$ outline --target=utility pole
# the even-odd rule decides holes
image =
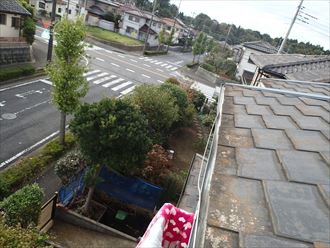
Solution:
[[[151,19],[149,26],[148,24],[148,29],[144,45],[142,54],[144,54],[146,49],[148,40],[150,33],[151,26],[153,21],[153,18],[155,13],[157,2],[157,0],[153,0],[153,7]]]
[[[49,31],[50,35],[48,44],[47,61],[50,62],[51,62],[52,56],[53,42],[53,38],[54,32],[53,32],[55,21],[56,2],[56,0],[53,0],[52,5],[51,22],[49,29]]]
[[[288,37],[295,22],[300,11],[304,0],[301,0],[301,1],[294,16],[294,18],[293,18],[289,28],[284,39],[283,40],[277,54],[281,54],[283,50]]]
[[[226,48],[226,45],[231,31],[232,27],[233,24],[231,24],[227,34],[226,37],[224,45],[224,48]]]

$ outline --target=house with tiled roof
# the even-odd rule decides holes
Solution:
[[[15,0],[0,0],[0,65],[13,64],[11,63],[27,62],[31,60],[30,51],[30,46],[26,43],[25,39],[22,35],[22,25],[25,17],[31,16],[31,13],[28,11]]]
[[[290,54],[276,54],[258,55],[254,54],[250,56],[251,61],[255,64],[257,68],[253,79],[251,84],[256,84],[260,78],[265,77],[278,78],[282,79],[295,80],[305,81],[318,82],[330,83],[330,55],[312,55]]]
[[[277,48],[276,48],[267,42],[263,41],[254,41],[252,42],[246,42],[239,46],[235,46],[234,52],[235,54],[237,64],[236,77],[236,78],[244,83],[249,83],[252,81],[256,68],[255,64],[252,63],[250,59],[250,55],[253,54],[258,54],[256,55],[263,54],[273,54],[277,53]]]
[[[204,156],[197,156],[193,163],[178,207],[195,212],[195,221],[190,239],[189,247],[254,248],[319,248],[329,247],[330,241],[330,84],[326,83],[270,78],[261,78],[258,86],[224,83],[218,89],[218,105],[217,114]]]
[[[187,34],[189,34],[188,30],[185,25],[180,19],[176,18],[177,19],[167,18],[162,18],[162,22],[164,23],[164,29],[168,36],[169,35],[170,35],[173,29],[173,43],[178,43],[179,39],[189,35]]]

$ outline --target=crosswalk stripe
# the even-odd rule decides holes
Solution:
[[[108,88],[106,87],[109,87],[110,86],[118,83],[124,81],[124,79],[120,78],[118,79],[117,79],[111,82],[107,83],[101,86]]]
[[[100,72],[100,70],[92,70],[94,71],[90,71],[83,74],[83,76],[87,76]]]
[[[149,62],[154,64],[157,62],[158,62],[158,60],[153,60]]]
[[[90,81],[94,79],[108,75],[110,73],[104,72],[103,73],[95,75],[96,76],[87,77],[86,80],[89,81]]]
[[[135,85],[133,86],[128,88],[120,92],[121,95],[124,95],[129,93],[134,90],[134,88],[137,86]]]
[[[165,63],[160,65],[163,67],[169,65]]]
[[[173,71],[178,69],[178,67],[175,67],[171,69]]]
[[[126,82],[115,87],[111,88],[111,90],[116,91],[117,91],[127,86],[132,84],[133,83],[129,81],[127,82]]]
[[[168,69],[172,67],[174,66],[171,65],[166,66],[167,70]]]
[[[110,76],[99,79],[93,82],[95,84],[99,84],[105,82],[109,80],[118,77],[115,75],[110,75]]]
[[[145,59],[145,57],[139,57],[140,61],[141,60]]]
[[[154,63],[157,65],[164,63],[162,62],[156,62],[158,63]]]

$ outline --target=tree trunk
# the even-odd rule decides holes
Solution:
[[[195,63],[195,55],[196,57],[195,53],[193,56],[193,60],[192,63]]]
[[[82,212],[86,215],[88,213],[90,206],[91,201],[95,190],[95,185],[93,185],[89,187],[89,189],[87,197],[85,202],[82,208]]]
[[[65,132],[66,118],[66,114],[63,112],[59,113],[61,114],[60,121],[60,129],[59,138],[59,142],[63,147],[65,144]]]

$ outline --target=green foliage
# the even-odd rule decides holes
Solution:
[[[152,56],[163,55],[167,54],[167,51],[147,51],[147,49],[144,53],[144,55],[148,56]]]
[[[180,119],[182,119],[186,110],[186,109],[188,106],[188,99],[186,91],[181,88],[180,86],[170,83],[165,83],[160,86],[161,89],[165,90],[171,94],[175,99],[175,103],[178,105],[179,109],[179,113]]]
[[[202,115],[201,118],[202,124],[206,127],[211,127],[213,123],[215,116],[213,115]]]
[[[204,52],[202,51],[206,48],[203,48],[203,45],[206,41],[206,37],[207,39],[206,34],[205,36],[203,32],[200,32],[195,41],[193,45],[193,49],[192,50],[194,57],[193,56],[193,61],[192,63],[196,62],[195,61],[195,57],[196,55],[200,55]]]
[[[194,68],[198,66],[200,64],[197,62],[191,62],[193,63],[188,63],[186,66],[189,68]]]
[[[11,79],[20,77],[25,76],[31,75],[35,73],[35,68],[31,65],[26,65],[22,66],[13,67],[5,68],[1,68],[0,73],[0,82],[3,81]]]
[[[209,41],[208,39],[207,48],[206,46],[206,51],[209,53],[213,50],[215,46],[215,42],[214,39],[210,39]]]
[[[25,9],[31,13],[33,19],[34,13],[34,8],[30,5],[28,0],[19,0],[19,2]]]
[[[143,85],[136,88],[134,92],[131,96],[132,101],[137,105],[138,105],[144,115],[146,116],[152,136],[154,143],[162,144],[169,131],[175,121],[176,122],[179,118],[179,109],[176,103],[176,99],[167,91],[163,90],[160,87],[154,86]]]
[[[87,164],[86,160],[83,155],[79,150],[74,150],[65,155],[65,156],[56,162],[55,167],[55,173],[61,180],[64,185],[68,183],[69,183],[70,179],[73,177],[83,169],[87,166]]]
[[[215,71],[216,73],[216,67],[214,65],[206,63],[202,63],[201,66],[202,68],[206,70],[214,73]]]
[[[35,23],[31,17],[27,17],[24,19],[23,26],[23,38],[24,36],[26,40],[31,46],[34,41],[34,36],[36,31],[36,27]]]
[[[2,217],[0,213],[0,247],[5,248],[23,248],[32,247],[34,248],[45,247],[47,246],[46,242],[49,237],[45,234],[40,234],[36,228],[32,227],[24,228],[18,225],[16,226],[10,226],[5,223],[3,216]]]
[[[176,204],[179,199],[181,191],[182,191],[184,184],[188,174],[188,172],[187,172],[183,170],[177,172],[175,171],[171,171],[164,175],[161,179],[160,186],[164,187],[165,191],[163,194],[162,198],[162,202],[171,202]]]
[[[188,98],[190,102],[194,105],[195,109],[199,111],[203,105],[205,101],[206,97],[203,93],[194,89],[189,89],[188,92]]]
[[[13,226],[20,224],[21,226],[25,228],[31,224],[37,225],[39,217],[41,210],[42,201],[43,197],[43,190],[36,184],[31,184],[33,185],[28,185],[22,188],[6,198],[0,203],[0,209],[2,209],[4,213],[4,219],[6,224]]]
[[[0,172],[0,200],[14,192],[26,184],[31,183],[36,177],[40,172],[57,159],[68,150],[72,148],[75,143],[75,141],[72,134],[66,134],[66,146],[64,147],[59,145],[57,139],[50,142],[43,148],[42,148],[40,152],[33,156],[22,159],[22,160],[6,169]]]
[[[111,22],[115,22],[115,15],[112,11],[108,11],[102,16],[103,18],[103,19]]]
[[[47,67],[47,71],[53,83],[53,87],[52,98],[54,103],[62,113],[73,113],[80,103],[80,98],[86,95],[88,88],[88,83],[83,75],[86,68],[80,61],[85,53],[83,41],[85,37],[85,28],[83,20],[78,18],[77,20],[73,21],[63,18],[55,27],[55,35],[57,43],[55,47],[55,52],[56,56],[54,61]]]
[[[115,170],[127,175],[134,171],[136,167],[140,166],[150,148],[151,143],[148,135],[147,122],[138,108],[127,100],[109,99],[104,99],[99,102],[91,104],[83,104],[79,108],[70,124],[70,128],[77,138],[81,150],[86,157],[95,164],[108,166]]]
[[[166,40],[166,34],[165,29],[163,29],[159,32],[158,37],[159,44],[165,44]]]
[[[178,78],[172,77],[171,77],[167,79],[166,78],[165,83],[177,85],[180,85],[180,82],[176,79]]]

